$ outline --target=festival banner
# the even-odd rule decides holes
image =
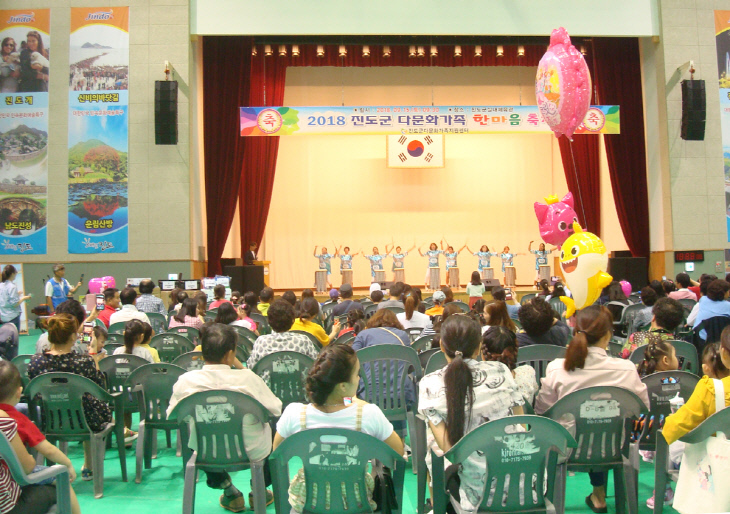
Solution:
[[[128,123],[129,7],[71,8],[69,93],[68,164],[68,252],[76,254],[101,253],[126,253],[128,249]]]
[[[7,255],[34,254],[45,254],[47,250],[48,122],[48,92],[50,37],[50,9],[28,9],[24,10],[0,10],[0,41],[2,45],[0,64],[0,254]]]
[[[537,106],[390,106],[248,107],[240,107],[241,136],[329,135],[464,134],[509,133],[553,133],[542,117]],[[575,134],[589,133],[620,134],[620,106],[592,106]]]
[[[730,11],[714,11],[716,35],[716,45],[718,72],[720,103],[721,130],[724,164],[726,211],[726,222],[728,242],[730,242],[730,40],[729,36],[730,24]]]

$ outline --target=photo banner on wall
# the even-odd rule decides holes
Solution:
[[[0,63],[0,255],[45,254],[47,249],[48,123],[48,94],[50,38],[50,9],[29,9],[25,10],[0,10],[0,41],[2,45]]]
[[[129,51],[129,7],[104,7],[100,8],[71,8],[71,21],[69,58],[68,191],[68,252],[76,254],[101,253],[126,253],[128,248],[128,91]]]
[[[726,213],[727,239],[730,243],[730,11],[714,11],[716,38],[716,49],[717,57],[720,103],[721,133],[724,164],[724,182]]]

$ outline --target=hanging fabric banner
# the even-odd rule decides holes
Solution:
[[[0,10],[0,41],[2,45],[0,64],[0,255],[46,254],[47,245],[48,125],[48,91],[50,36],[50,9],[29,9],[25,10]]]
[[[730,242],[730,37],[730,11],[714,11],[716,35],[716,51],[717,57],[720,103],[721,135],[723,151],[724,165],[726,211],[727,241]]]
[[[128,123],[129,7],[71,8],[70,44],[68,158],[68,253],[126,253],[128,249]]]

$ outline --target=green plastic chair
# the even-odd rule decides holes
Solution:
[[[107,339],[105,345],[105,347],[109,345],[110,344],[117,344],[123,346],[124,344],[124,335],[122,334],[110,333],[107,334]]]
[[[311,333],[306,331],[298,330],[290,330],[290,332],[304,335],[314,344],[317,349],[321,350],[323,347],[322,343]]]
[[[405,330],[408,334],[411,342],[412,343],[419,338],[424,328],[420,327],[412,327]]]
[[[374,315],[378,308],[378,304],[373,304],[366,306],[364,312],[365,316],[366,321],[367,320]]]
[[[696,375],[699,373],[699,361],[696,348],[692,344],[682,341],[673,340],[667,341],[674,346],[677,357],[680,364],[680,370],[687,371]],[[643,361],[647,345],[643,345],[635,349],[631,354],[629,358],[634,364],[638,365]]]
[[[270,334],[272,331],[267,318],[261,314],[257,313],[251,313],[250,317],[257,325],[257,329],[259,334],[263,335]]]
[[[622,317],[620,321],[621,326],[625,328],[624,334],[628,336],[636,330],[638,326],[635,321],[638,313],[646,308],[646,306],[642,304],[638,303],[639,304],[628,305],[622,312]]]
[[[631,513],[638,513],[638,469],[639,465],[638,446],[630,444],[630,436],[634,421],[639,419],[641,414],[647,414],[648,410],[640,398],[630,391],[622,388],[606,386],[598,386],[575,391],[563,397],[543,415],[554,420],[575,421],[575,438],[578,444],[568,461],[567,471],[590,471],[613,470],[617,514],[625,514],[627,501]],[[563,469],[559,469],[554,500],[556,512],[564,512],[565,504],[565,487],[566,475]]]
[[[106,330],[107,330],[107,328],[103,321],[97,318],[94,321],[94,325],[102,328]]]
[[[168,332],[153,336],[150,342],[150,346],[158,351],[159,357],[162,362],[172,363],[176,357],[188,352],[194,351],[195,345],[188,339],[181,335]]]
[[[109,356],[113,355],[114,351],[120,347],[124,347],[124,343],[114,342],[109,342],[105,343],[104,348],[106,351],[108,356]]]
[[[20,372],[23,388],[27,388],[27,385],[30,381],[27,370],[34,355],[30,354],[27,355],[21,354],[12,359],[12,364],[14,364]]]
[[[331,345],[336,344],[344,344],[351,345],[354,340],[356,336],[353,332],[348,332],[339,336],[333,341],[329,344]]]
[[[404,313],[405,311],[405,309],[400,307],[394,306],[390,307],[384,307],[387,309],[397,315],[397,314]]]
[[[689,315],[697,302],[697,301],[689,299],[681,299],[679,300],[678,300],[682,305],[685,312],[685,317]]]
[[[212,309],[208,309],[205,314],[209,314],[213,316],[214,319],[216,317],[218,312],[218,308],[214,308]]]
[[[56,477],[54,484],[56,491],[56,503],[54,512],[57,514],[71,514],[70,487],[70,482],[68,468],[62,465],[54,465],[38,472],[26,474],[16,454],[4,433],[0,430],[0,457],[6,464],[14,481],[21,487],[35,485],[47,479]]]
[[[52,372],[37,376],[30,381],[27,388],[27,393],[31,401],[29,412],[36,425],[41,427],[48,441],[53,444],[59,441],[89,441],[91,445],[94,497],[98,499],[103,496],[104,473],[104,458],[107,437],[113,430],[116,436],[118,453],[123,481],[127,481],[126,457],[124,437],[123,410],[123,399],[121,393],[110,394],[91,380],[81,376],[69,373]],[[83,408],[82,399],[86,393],[102,401],[114,405],[113,423],[109,423],[101,432],[92,432],[87,423]]]
[[[429,360],[436,352],[441,352],[441,348],[429,348],[429,349],[422,351],[418,353],[419,360],[421,364],[422,369],[424,369],[424,375],[428,374],[425,372]]]
[[[403,489],[406,463],[404,459],[385,443],[367,434],[345,429],[320,428],[301,431],[290,436],[269,456],[276,510],[276,514],[289,514],[291,510],[288,493],[290,483],[289,462],[292,458],[300,458],[303,465],[306,484],[306,497],[303,514],[329,514],[338,513],[357,514],[373,512],[365,498],[365,475],[368,471],[369,461],[375,460],[391,470],[398,508],[392,512],[400,513],[403,505]],[[326,491],[331,491],[330,504],[326,504]],[[360,503],[357,499],[356,489],[359,493]]]
[[[146,359],[130,354],[121,354],[119,355],[110,355],[98,362],[98,367],[106,376],[107,391],[111,393],[122,392],[123,404],[125,413],[138,412],[139,408],[136,395],[132,394],[130,389],[126,382],[131,373],[138,368],[150,363]]]
[[[245,339],[249,341],[253,345],[258,337],[254,332],[245,327],[236,325],[228,325],[236,331],[239,337],[239,344],[241,339]]]
[[[200,331],[196,328],[184,326],[177,326],[179,327],[168,328],[167,333],[172,333],[176,334],[181,335],[185,337],[195,345],[200,344]]]
[[[678,440],[688,444],[696,444],[704,441],[713,436],[718,432],[723,433],[726,437],[730,437],[730,408],[726,408],[712,415],[683,437]],[[656,448],[655,465],[655,489],[661,491],[665,490],[667,482],[668,450],[668,445],[660,430],[658,430],[656,440],[657,444]],[[656,495],[655,500],[654,514],[661,514],[663,510],[664,500],[663,495]]]
[[[253,483],[254,511],[261,513],[266,512],[266,492],[263,473],[264,460],[251,461],[246,452],[242,428],[244,415],[253,415],[261,424],[268,423],[269,413],[256,399],[242,393],[223,390],[212,390],[195,393],[181,400],[175,407],[169,419],[176,419],[181,433],[182,445],[185,464],[185,478],[183,500],[183,514],[192,514],[194,510],[196,483],[198,470],[227,471],[236,471],[250,468]],[[195,433],[197,451],[189,452],[190,433]]]
[[[202,369],[204,364],[204,360],[202,356],[202,352],[198,351],[191,351],[183,354],[177,357],[173,360],[172,364],[181,367],[187,371],[191,371],[195,370]]]
[[[108,334],[118,334],[123,335],[124,333],[126,322],[118,322],[110,325],[108,329]]]
[[[444,368],[447,364],[446,356],[440,349],[436,349],[437,351],[429,358],[424,371],[424,375],[427,375],[433,372]]]
[[[521,299],[520,300],[520,305],[524,305],[526,303],[530,301],[537,296],[537,293],[530,293],[523,295]]]
[[[139,407],[140,417],[136,447],[136,469],[135,482],[139,484],[142,479],[142,469],[151,469],[151,461],[157,454],[156,449],[157,445],[156,430],[165,430],[167,441],[167,446],[171,448],[171,432],[178,429],[177,422],[168,420],[166,412],[169,405],[175,382],[187,371],[183,368],[174,364],[160,363],[152,363],[137,368],[130,374],[126,382],[128,387],[136,394]],[[181,455],[181,439],[178,435],[178,455]]]
[[[624,343],[620,341],[612,339],[609,343],[608,351],[612,357],[620,358],[623,348]]]
[[[253,367],[252,371],[262,378],[274,395],[281,400],[283,405],[282,410],[286,408],[289,404],[294,402],[309,403],[304,384],[307,375],[315,360],[301,353],[293,351],[277,351],[269,354],[261,358]]]
[[[535,369],[538,385],[541,385],[541,379],[545,377],[547,365],[556,359],[565,357],[566,347],[554,345],[536,344],[523,347],[518,350],[517,361],[517,365],[526,364],[531,366]]]
[[[159,313],[146,313],[149,320],[150,320],[150,324],[155,334],[160,334],[167,331],[168,323],[167,318],[163,315]]]
[[[462,301],[458,300],[452,302],[450,302],[444,305],[454,305],[460,308],[463,313],[467,313],[471,311],[471,309],[468,304]]]
[[[562,318],[564,313],[567,311],[567,306],[558,298],[553,298],[548,301],[550,305],[557,314]]]
[[[459,503],[451,497],[446,487],[444,472],[444,458],[455,464],[462,463],[476,452],[487,461],[487,473],[484,479],[484,489],[482,499],[477,512],[527,512],[531,513],[548,512],[549,498],[554,497],[556,487],[563,486],[562,496],[565,496],[565,483],[555,484],[560,469],[565,475],[565,463],[558,464],[558,455],[567,456],[569,448],[576,448],[577,442],[564,427],[555,421],[538,416],[523,415],[504,418],[484,423],[467,434],[442,457],[432,451],[434,503],[434,514],[446,513],[446,501],[450,502],[457,514],[463,512]],[[525,432],[514,433],[517,424],[529,427]],[[490,494],[492,488],[496,492]]]
[[[427,350],[431,349],[432,339],[433,341],[433,335],[426,335],[418,338],[412,341],[411,346],[413,349],[420,353]]]

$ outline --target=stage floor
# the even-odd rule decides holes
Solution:
[[[515,301],[519,303],[524,295],[533,293],[537,293],[536,288],[529,286],[518,286],[513,289],[513,295],[516,295]],[[369,288],[363,287],[355,287],[353,290],[353,298],[357,299],[369,296]],[[455,299],[468,303],[468,297],[465,289],[461,289],[453,290]],[[315,298],[321,303],[329,300],[329,295],[325,293],[320,294],[315,292]],[[433,292],[421,288],[424,299],[432,296]],[[484,300],[492,300],[491,292],[487,291],[484,295]],[[287,290],[285,289],[275,289],[275,295],[279,296]],[[299,297],[301,296],[303,289],[293,289],[292,291]]]

